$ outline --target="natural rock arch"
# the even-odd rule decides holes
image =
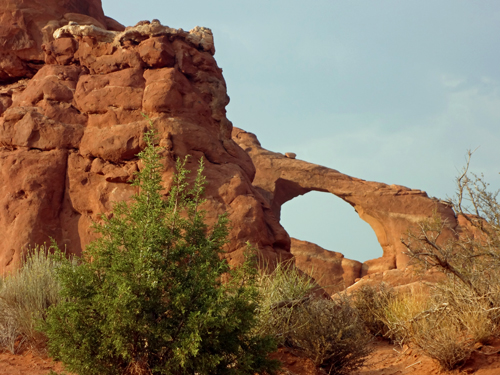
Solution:
[[[401,186],[367,181],[346,175],[336,170],[296,159],[289,158],[282,154],[269,151],[262,147],[254,134],[233,128],[233,138],[250,156],[256,168],[256,173],[253,183],[265,198],[275,215],[279,219],[282,205],[297,196],[313,191],[330,192],[353,206],[360,217],[372,227],[383,250],[383,257],[364,262],[362,275],[394,269],[404,269],[408,263],[408,258],[404,253],[404,246],[400,241],[411,227],[423,219],[431,217],[435,211],[449,222],[451,228],[456,227],[455,214],[451,207],[434,198],[429,198],[424,191],[411,189]]]
[[[129,199],[135,190],[128,183],[140,166],[134,155],[143,147],[142,135],[147,125],[140,113],[146,113],[155,121],[165,153],[164,180],[167,188],[174,172],[174,159],[189,154],[194,156],[190,168],[196,169],[195,159],[205,158],[207,180],[206,203],[207,219],[214,221],[218,213],[228,212],[231,223],[226,255],[232,264],[242,262],[248,241],[258,248],[265,261],[291,260],[291,239],[279,223],[280,209],[285,202],[309,191],[320,191],[334,194],[353,206],[361,218],[371,225],[383,249],[383,257],[363,263],[359,275],[396,268],[401,269],[408,264],[399,238],[418,220],[432,216],[434,209],[454,227],[457,221],[450,207],[428,197],[425,192],[353,178],[335,170],[298,160],[292,152],[286,156],[263,149],[254,135],[232,127],[225,110],[229,100],[223,75],[214,58],[213,38],[209,29],[197,27],[188,32],[163,26],[157,21],[141,23],[124,31],[124,26],[104,15],[100,0],[28,1],[0,0],[0,17],[5,32],[0,35],[0,204],[0,274],[17,268],[27,246],[49,241],[51,236],[62,246],[67,245],[77,254],[95,236],[89,228],[99,214],[108,212],[114,201]],[[344,279],[347,269],[358,270],[358,264],[343,265],[348,261],[339,256]],[[111,42],[99,38],[102,33],[115,36]],[[325,250],[315,247],[318,260]],[[63,26],[63,32],[53,33]],[[78,31],[92,31],[84,35]]]
[[[280,223],[290,236],[301,240],[310,241],[328,250],[342,253],[347,257],[362,262],[382,256],[383,251],[372,228],[368,223],[361,219],[352,206],[335,195],[326,192],[311,191],[303,195],[296,197],[282,205]]]

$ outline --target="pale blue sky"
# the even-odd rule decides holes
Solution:
[[[256,134],[265,148],[278,152],[296,152],[300,159],[330,167],[359,178],[425,190],[429,195],[444,198],[454,193],[456,171],[463,166],[466,150],[480,146],[473,159],[473,171],[483,172],[493,187],[500,187],[500,2],[496,0],[360,0],[356,1],[240,0],[185,1],[147,0],[102,0],[105,14],[128,26],[143,20],[159,19],[164,25],[188,30],[198,25],[210,28],[214,31],[217,63],[223,69],[231,102],[228,107],[228,117],[234,125]],[[311,193],[286,203],[282,212],[282,223],[291,236],[316,243],[330,250],[340,251],[348,258],[364,260],[381,256],[381,250],[368,225],[361,221],[349,205],[323,193]]]

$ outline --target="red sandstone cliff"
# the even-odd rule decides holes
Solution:
[[[198,27],[188,32],[163,26],[158,22],[145,22],[121,32],[103,29],[105,18],[98,2],[68,2],[67,7],[44,14],[36,2],[32,4],[34,12],[13,10],[10,2],[0,1],[4,20],[13,15],[37,14],[33,29],[22,29],[30,47],[12,52],[16,56],[35,56],[39,66],[9,75],[0,89],[2,107],[0,111],[0,235],[3,240],[0,246],[0,270],[5,271],[13,267],[27,246],[47,242],[51,236],[73,253],[79,253],[93,237],[90,225],[101,213],[110,212],[113,202],[129,198],[135,192],[129,182],[138,166],[136,155],[143,147],[142,136],[147,124],[141,113],[149,115],[158,128],[164,152],[164,181],[167,189],[174,171],[174,162],[177,157],[192,155],[190,166],[194,169],[198,158],[205,158],[208,185],[206,207],[209,220],[228,210],[232,225],[227,257],[238,262],[247,240],[254,242],[266,257],[290,258],[289,238],[258,191],[251,185],[256,170],[250,158],[231,138],[232,125],[225,116],[225,107],[229,101],[223,76],[213,56],[215,52],[211,30]],[[56,21],[63,26],[52,39],[49,33],[41,46],[37,41],[40,33]],[[96,17],[99,23],[87,16],[71,15],[72,20],[86,20],[85,24],[67,23],[67,11],[86,13]],[[5,34],[0,42],[7,43]]]
[[[405,267],[407,262],[400,239],[411,225],[437,211],[456,226],[454,213],[449,207],[427,197],[425,192],[353,178],[335,170],[290,158],[263,149],[254,135],[232,127],[225,110],[229,100],[223,75],[213,56],[215,52],[212,31],[199,26],[188,32],[167,27],[156,20],[125,29],[117,22],[104,16],[99,0],[75,1],[28,1],[0,0],[0,237],[0,272],[13,268],[27,246],[45,242],[51,237],[74,253],[79,253],[94,236],[89,226],[102,213],[110,212],[113,202],[129,198],[135,191],[128,183],[139,166],[136,156],[143,146],[142,135],[148,124],[141,114],[146,114],[156,123],[164,150],[164,182],[167,189],[174,172],[175,158],[191,154],[190,168],[195,169],[196,159],[204,158],[208,183],[206,208],[210,220],[227,210],[232,224],[227,250],[230,261],[240,262],[247,240],[257,246],[263,257],[270,259],[290,259],[294,253],[298,266],[305,269],[311,264],[327,276],[317,277],[321,283],[351,285],[358,276]],[[354,207],[362,219],[372,226],[383,249],[383,257],[363,264],[345,259],[339,253],[328,253],[312,244],[291,241],[279,222],[281,206],[287,201],[313,190],[329,192],[338,196]]]

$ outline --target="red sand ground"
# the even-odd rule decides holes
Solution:
[[[477,349],[473,354],[471,358],[461,369],[450,372],[441,371],[439,367],[434,361],[429,358],[419,354],[417,351],[410,349],[403,351],[400,347],[396,347],[384,340],[379,340],[374,343],[375,349],[368,361],[367,366],[359,370],[352,373],[352,375],[436,375],[454,374],[500,375],[500,338],[488,346],[484,346]],[[293,356],[285,351],[281,350],[276,357],[282,361],[289,372],[288,374],[307,375],[324,375],[324,372],[317,370],[314,366],[311,361]]]
[[[27,352],[17,355],[13,355],[9,353],[0,353],[0,375],[46,375],[52,370],[59,372],[63,370],[62,364],[53,362],[51,359],[42,357],[29,352]]]
[[[436,375],[454,374],[500,375],[500,339],[496,339],[491,345],[479,347],[473,354],[471,358],[461,369],[450,372],[441,371],[435,362],[411,349],[403,350],[390,344],[386,341],[380,340],[374,343],[375,349],[367,364],[363,369],[353,372],[352,375]],[[0,353],[0,375],[46,375],[52,370],[60,373],[63,369],[62,365],[50,359],[28,352],[17,355],[13,355],[9,353]],[[285,374],[292,375],[324,375],[323,371],[316,369],[312,361],[295,356],[287,350],[281,350],[274,355],[284,363]]]

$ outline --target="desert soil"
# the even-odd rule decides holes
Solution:
[[[434,361],[422,355],[412,348],[402,348],[393,345],[383,340],[374,341],[374,351],[365,367],[352,373],[352,375],[439,375],[453,374],[500,375],[500,338],[488,345],[478,347],[471,357],[461,369],[450,372],[441,371]],[[13,355],[5,352],[0,354],[0,375],[46,375],[52,370],[58,372],[64,371],[61,363],[55,362],[48,358],[28,351],[17,355]],[[323,371],[317,369],[310,360],[294,356],[290,351],[281,349],[274,356],[282,361],[285,369],[284,373],[288,375],[325,375]]]

